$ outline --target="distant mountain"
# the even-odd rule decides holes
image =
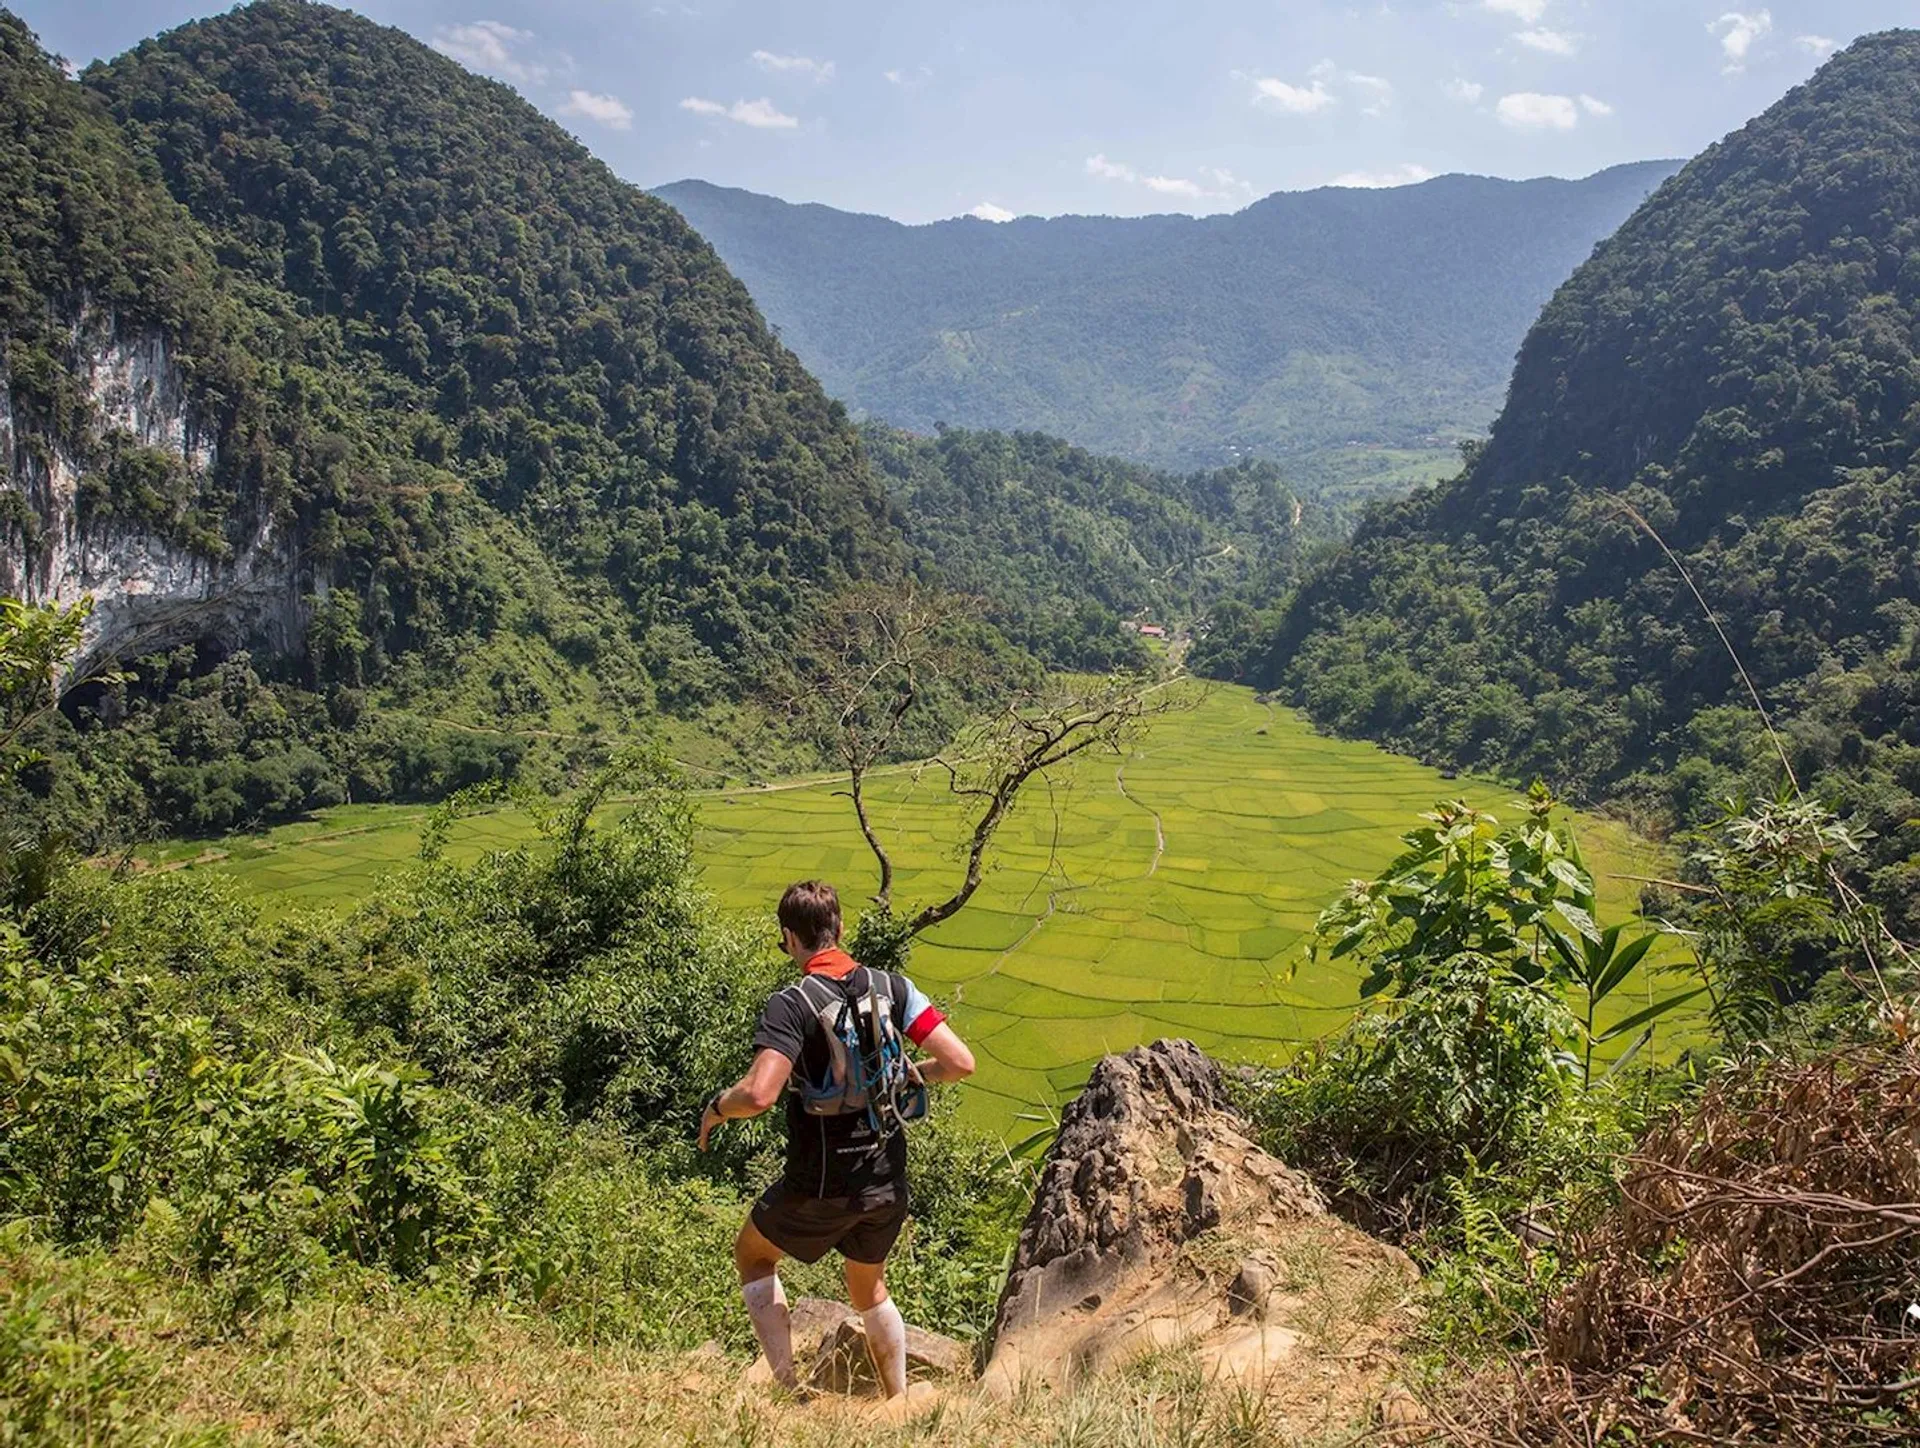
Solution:
[[[1201,653],[1213,671],[1279,687],[1324,725],[1461,763],[1636,802],[1648,816],[1686,823],[1742,789],[1770,789],[1780,772],[1738,672],[1678,570],[1622,510],[1625,501],[1662,533],[1713,608],[1779,725],[1799,778],[1844,804],[1875,833],[1874,856],[1887,897],[1905,901],[1904,929],[1920,928],[1920,866],[1910,822],[1920,817],[1920,31],[1862,38],[1763,115],[1701,155],[1621,228],[1556,295],[1522,346],[1508,404],[1483,451],[1456,481],[1371,514],[1354,539],[1257,628],[1236,612]]]
[[[1648,161],[1577,180],[1505,181],[1454,175],[1395,190],[1330,189],[1273,195],[1232,216],[1022,219],[998,225],[968,218],[917,227],[685,180],[658,190],[709,240],[826,389],[859,413],[922,432],[938,421],[964,427],[1042,430],[1098,450],[1175,467],[1216,465],[1246,454],[1296,456],[1348,446],[1450,448],[1452,438],[1481,433],[1497,411],[1520,339],[1556,286],[1680,164]]]

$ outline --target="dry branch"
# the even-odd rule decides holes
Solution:
[[[1920,1048],[1897,1043],[1769,1069],[1713,1088],[1695,1111],[1657,1128],[1628,1161],[1618,1206],[1571,1245],[1586,1271],[1549,1309],[1538,1348],[1507,1375],[1483,1374],[1445,1411],[1446,1433],[1454,1441],[1538,1444],[1662,1442],[1870,1445],[1920,1442],[1920,1121]]]

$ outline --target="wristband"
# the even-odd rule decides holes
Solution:
[[[726,1119],[720,1109],[720,1102],[724,1093],[724,1089],[714,1093],[707,1103],[706,1110],[722,1121]]]

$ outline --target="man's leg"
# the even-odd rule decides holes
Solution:
[[[885,1396],[893,1399],[905,1393],[907,1388],[906,1331],[902,1316],[889,1297],[884,1278],[884,1263],[866,1264],[847,1259],[845,1263],[845,1279],[851,1305],[862,1314],[869,1350]]]
[[[790,1315],[787,1301],[776,1270],[783,1252],[763,1235],[749,1217],[735,1242],[735,1261],[742,1285],[742,1293],[757,1340],[777,1382],[791,1390],[798,1386],[793,1361]]]

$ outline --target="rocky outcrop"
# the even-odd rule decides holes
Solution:
[[[67,362],[87,405],[75,436],[59,436],[28,421],[17,406],[10,377],[0,368],[0,520],[13,519],[0,528],[0,594],[67,606],[89,595],[96,603],[75,668],[208,635],[282,651],[296,647],[304,634],[303,587],[285,537],[263,510],[225,558],[210,558],[146,528],[112,518],[88,520],[80,504],[81,488],[103,440],[117,433],[136,445],[172,454],[200,481],[209,478],[218,460],[216,438],[189,404],[185,376],[165,335],[150,329],[122,329],[110,319],[94,317],[73,326]]]
[[[1189,1042],[1163,1040],[1101,1061],[1081,1097],[1067,1108],[1024,1227],[998,1310],[986,1378],[989,1389],[1010,1395],[1029,1377],[1054,1383],[1117,1366],[1156,1349],[1190,1348],[1210,1375],[1257,1381],[1269,1390],[1289,1375],[1311,1386],[1316,1401],[1333,1402],[1347,1392],[1360,1413],[1391,1367],[1395,1327],[1416,1274],[1406,1255],[1332,1218],[1312,1183],[1255,1145],[1229,1103],[1219,1067]]]

